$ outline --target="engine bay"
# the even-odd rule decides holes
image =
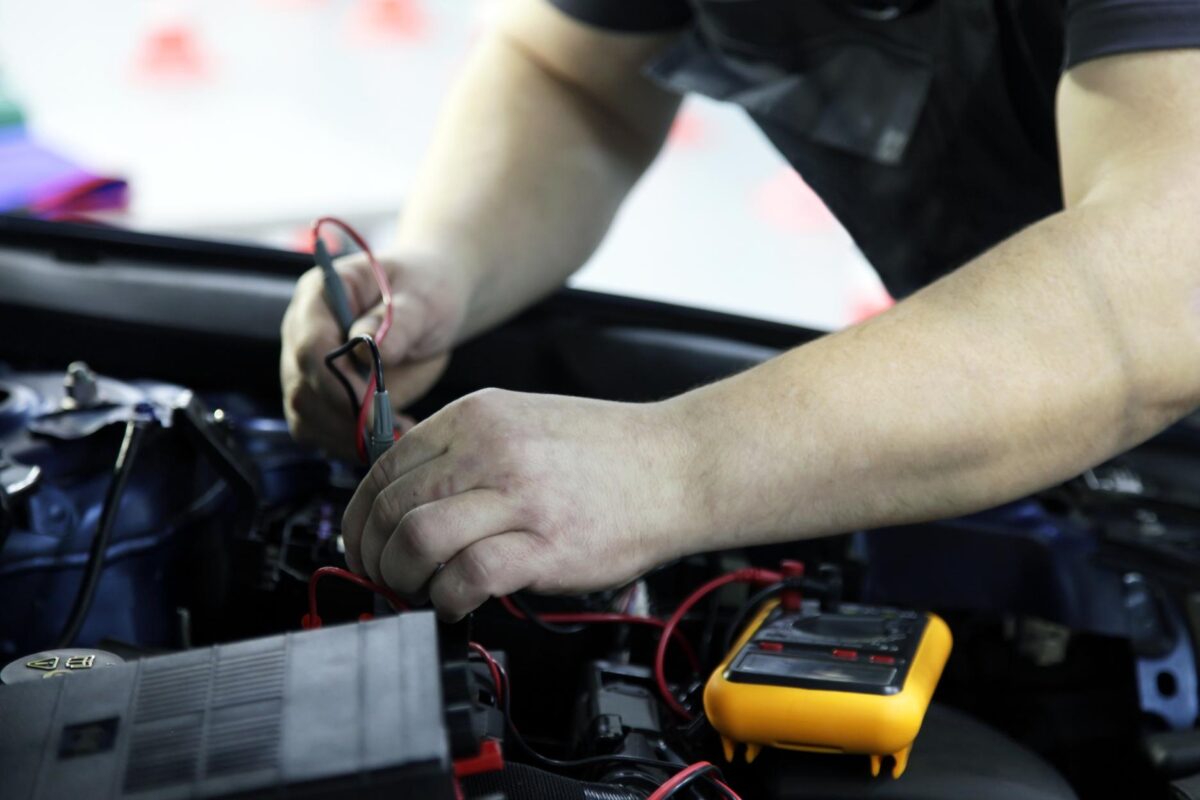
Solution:
[[[971,517],[803,542],[712,553],[664,565],[630,585],[579,597],[513,596],[491,600],[462,624],[442,625],[408,598],[386,597],[346,573],[340,518],[363,472],[293,441],[282,418],[272,328],[306,259],[294,254],[25,222],[0,228],[0,258],[13,258],[0,284],[0,468],[0,662],[16,665],[0,686],[5,728],[36,732],[0,745],[7,782],[0,797],[60,797],[50,776],[107,765],[105,797],[278,795],[506,798],[709,798],[1170,797],[1171,782],[1200,771],[1198,644],[1200,640],[1200,420],[1188,419],[1138,448],[1049,491]],[[853,640],[844,616],[934,612],[954,638],[903,776],[873,777],[866,755],[777,748],[734,759],[704,712],[706,682],[761,603],[791,591],[836,617],[803,629],[831,658],[892,665],[878,635]],[[411,412],[417,419],[476,389],[489,386],[634,401],[658,398],[738,371],[819,334],[788,326],[618,297],[566,291],[456,352],[448,375]],[[280,709],[271,728],[216,728],[223,705],[196,700],[197,743],[146,749],[156,729],[140,709],[160,673],[163,697],[183,696],[208,674],[211,686],[254,687],[263,674],[277,675]],[[127,295],[161,290],[163,273],[196,279],[157,297],[158,317],[129,315],[97,294],[31,293],[31,281],[52,287],[76,272]],[[419,730],[400,734],[364,698],[373,681],[401,681],[404,697],[438,697]],[[82,676],[109,657],[126,684],[96,695],[129,697],[125,709],[68,719],[65,709],[90,707]],[[243,736],[248,746],[280,736],[279,750],[239,750],[218,761],[214,746]],[[387,743],[377,765],[339,747],[346,740]],[[34,682],[57,711],[39,716],[24,684]],[[252,651],[258,661],[223,678],[222,666]],[[292,729],[325,731],[301,748]],[[170,303],[200,308],[194,319],[170,313]],[[684,778],[687,764],[713,764]],[[392,655],[409,667],[386,672]]]

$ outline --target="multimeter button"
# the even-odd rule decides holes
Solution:
[[[894,656],[880,655],[870,655],[868,661],[873,664],[890,665],[894,665],[896,660]]]
[[[857,660],[858,656],[858,651],[851,649],[833,649],[832,654],[835,658],[847,660]]]
[[[779,652],[783,650],[783,644],[779,642],[774,642],[769,641],[765,642],[760,642],[758,646],[760,650],[775,652]]]

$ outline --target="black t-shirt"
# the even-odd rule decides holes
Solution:
[[[895,295],[906,295],[967,261],[1023,227],[1062,208],[1053,98],[1062,71],[1090,59],[1130,51],[1200,47],[1200,0],[552,0],[560,9],[584,22],[611,30],[635,32],[684,30],[679,42],[647,67],[651,77],[679,92],[695,92],[741,105],[839,218]]]

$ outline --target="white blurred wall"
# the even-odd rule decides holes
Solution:
[[[383,241],[432,131],[437,108],[468,47],[503,0],[0,0],[0,73],[25,106],[34,136],[95,170],[125,176],[131,181],[133,205],[128,224],[141,228],[257,239],[287,246],[296,241],[304,220],[325,212],[373,220],[372,237]],[[603,247],[574,280],[575,285],[828,328],[840,327],[884,300],[878,281],[847,236],[739,110],[692,97],[664,154],[635,192]]]

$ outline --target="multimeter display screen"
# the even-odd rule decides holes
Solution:
[[[870,664],[838,662],[794,656],[784,657],[759,653],[747,652],[736,665],[739,672],[764,675],[810,679],[825,682],[864,684],[883,687],[892,684],[896,675],[896,668]]]
[[[806,600],[801,609],[785,612],[778,607],[770,613],[728,666],[724,676],[728,681],[888,695],[900,692],[926,624],[924,615],[915,612],[843,603],[834,611],[822,611],[818,604]]]
[[[890,633],[882,616],[864,616],[858,617],[822,616],[801,618],[792,623],[793,630],[808,635],[810,640],[826,640],[845,645],[864,643],[884,638]]]

